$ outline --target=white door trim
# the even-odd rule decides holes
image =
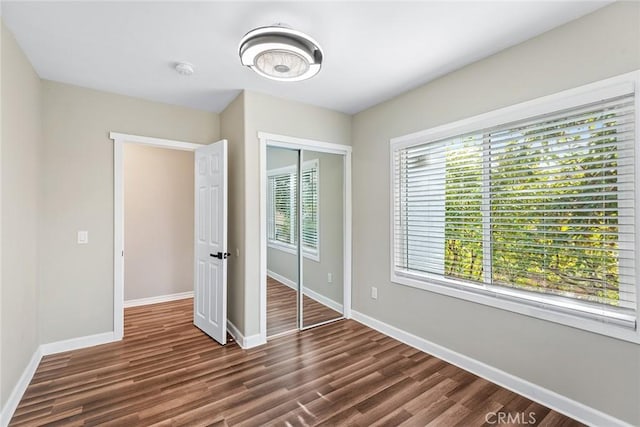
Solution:
[[[124,143],[138,144],[162,148],[186,151],[192,151],[204,145],[187,142],[111,132],[108,137],[114,141],[114,287],[113,316],[114,340],[122,340],[124,331],[124,172],[123,168],[124,152]]]
[[[115,132],[110,132],[110,139],[117,141],[157,147],[187,151],[192,151],[204,145],[181,141],[164,139],[159,138],[119,133]]]
[[[343,281],[344,285],[343,294],[344,318],[351,319],[352,240],[352,199],[351,162],[352,150],[351,146],[269,133],[257,132],[260,143],[260,209],[260,301],[260,338],[263,343],[267,341],[267,286],[266,282],[267,272],[267,233],[266,214],[267,146],[285,148],[297,149],[344,155],[345,159],[344,166],[344,217],[343,221],[344,239],[343,245],[344,261],[343,269],[344,275]]]

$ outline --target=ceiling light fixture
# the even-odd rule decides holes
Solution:
[[[261,76],[278,81],[298,81],[310,78],[317,74],[320,70],[323,59],[323,53],[318,43],[306,34],[293,29],[277,25],[257,28],[247,33],[240,42],[239,53],[242,64],[249,67]]]

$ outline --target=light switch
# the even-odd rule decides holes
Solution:
[[[88,231],[82,231],[82,230],[77,232],[77,243],[80,244],[87,244],[88,242]]]

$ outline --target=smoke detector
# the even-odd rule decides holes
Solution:
[[[175,64],[175,69],[180,75],[184,75],[188,76],[193,74],[194,72],[194,67],[192,64],[185,62],[179,62]]]

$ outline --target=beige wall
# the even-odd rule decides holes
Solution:
[[[244,92],[241,92],[220,115],[220,123],[221,137],[228,140],[228,230],[228,251],[232,254],[228,259],[227,317],[240,331],[244,331],[245,325],[244,319],[245,313],[244,291],[245,287],[244,276],[245,261],[244,250],[244,185],[245,181],[244,172],[245,109],[244,105]]]
[[[243,331],[245,336],[255,335],[259,333],[260,245],[260,214],[259,210],[260,192],[259,161],[259,146],[258,131],[349,145],[351,145],[351,116],[323,108],[286,100],[251,91],[244,91],[245,111],[245,141],[244,162],[245,192],[244,197],[245,245],[245,323]]]
[[[0,290],[2,294],[0,326],[0,408],[4,406],[11,392],[39,344],[38,336],[37,287],[38,189],[41,167],[42,116],[41,111],[41,84],[40,80],[7,28],[1,24],[1,110],[1,207],[1,261]]]
[[[219,140],[219,118],[217,114],[136,99],[48,81],[43,81],[44,142],[41,199],[42,229],[40,247],[43,254],[40,264],[41,281],[39,306],[41,343],[113,331],[113,145],[108,136],[110,131],[186,141],[205,144]],[[89,243],[85,245],[76,244],[76,230],[89,230]]]
[[[124,198],[125,216],[124,297],[125,301],[193,291],[194,251],[194,156],[192,152],[159,148],[133,144],[124,144]]]
[[[636,425],[640,425],[640,345],[619,340],[389,282],[389,187],[389,139],[442,124],[640,68],[640,3],[616,3],[524,43],[447,75],[429,84],[355,115],[353,122],[353,156],[354,272],[353,309],[358,311],[575,400]],[[372,300],[369,295],[371,286],[378,286],[378,300]]]

